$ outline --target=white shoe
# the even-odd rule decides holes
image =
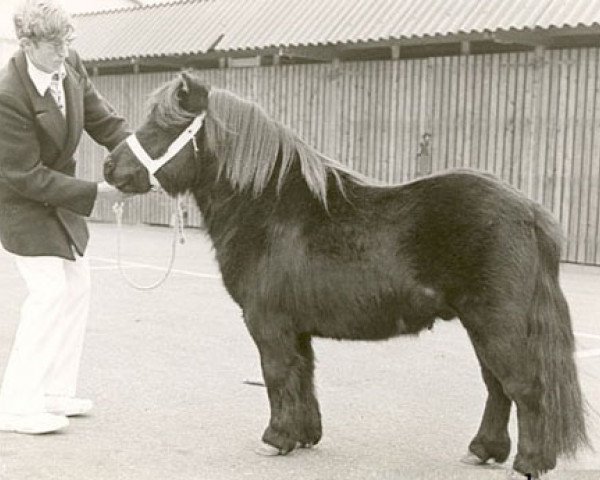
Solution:
[[[51,396],[46,396],[46,410],[50,413],[66,416],[67,417],[85,415],[91,411],[93,407],[93,402],[88,399],[82,399],[73,397]]]
[[[41,434],[53,432],[66,428],[69,424],[68,420],[65,416],[48,413],[22,414],[18,414],[0,413],[0,431],[28,434]]]

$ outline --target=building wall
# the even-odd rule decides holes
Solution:
[[[494,173],[550,209],[561,222],[567,239],[564,260],[600,265],[599,175],[600,171],[600,48],[590,48],[400,60],[207,70],[199,72],[211,84],[234,91],[257,101],[268,111],[325,153],[368,175],[389,183],[405,182],[421,175],[457,167],[470,167]],[[120,76],[100,76],[95,79],[96,85],[135,126],[144,116],[144,100],[149,92],[170,78],[173,74],[156,73]],[[161,194],[154,193],[132,200],[126,218],[128,222],[169,224],[171,201]],[[81,147],[80,173],[87,178],[100,179],[104,152],[86,140]],[[112,213],[107,205],[100,205],[93,214],[95,219],[112,220]],[[201,225],[201,217],[188,200],[189,225]]]

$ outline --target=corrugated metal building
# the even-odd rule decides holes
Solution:
[[[600,0],[489,0],[418,0],[330,0],[188,0],[168,4],[77,16],[78,48],[96,78],[96,85],[133,124],[142,121],[146,94],[171,77],[174,70],[187,67],[199,69],[208,82],[252,98],[318,148],[365,173],[388,182],[403,182],[424,174],[464,165],[495,173],[547,207],[560,219],[567,237],[565,260],[600,265]],[[132,200],[128,215],[129,222],[169,223],[170,201],[157,193]],[[81,175],[99,180],[104,152],[87,141],[82,146]],[[100,220],[113,218],[108,206],[100,206],[93,215]],[[197,226],[202,221],[190,201],[188,223]]]
[[[177,2],[76,17],[80,36],[77,47],[86,59],[99,65],[115,65],[120,60],[134,60],[151,65],[153,59],[164,57],[180,57],[183,61],[192,62],[195,54],[205,59],[238,56],[294,53],[294,48],[320,48],[308,58],[319,59],[326,55],[334,57],[359,48],[392,47],[455,44],[459,42],[509,44],[564,46],[570,42],[597,41],[596,35],[600,32],[600,0],[494,0],[490,1],[472,0],[404,0],[302,0],[184,0]],[[325,50],[334,47],[338,50]]]

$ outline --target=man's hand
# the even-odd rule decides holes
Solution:
[[[112,204],[122,202],[128,198],[135,194],[129,193],[124,193],[119,190],[115,187],[104,181],[98,183],[96,200],[105,200]]]

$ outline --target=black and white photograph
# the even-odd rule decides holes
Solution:
[[[600,0],[0,0],[0,480],[600,480]]]

